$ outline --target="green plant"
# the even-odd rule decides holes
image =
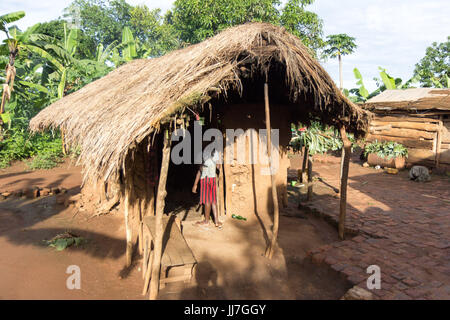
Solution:
[[[382,158],[390,159],[400,157],[408,157],[408,151],[406,147],[399,143],[391,141],[383,142],[378,142],[377,140],[365,146],[364,152],[365,158],[371,153],[375,154]]]
[[[59,234],[50,240],[46,240],[45,243],[50,247],[54,247],[57,251],[61,251],[73,245],[78,246],[79,246],[85,241],[83,238],[71,233],[72,232],[66,232],[62,234]]]
[[[342,141],[339,134],[335,128],[324,125],[317,121],[313,121],[309,127],[305,127],[300,123],[298,127],[293,124],[291,128],[292,133],[292,137],[290,145],[296,150],[300,150],[305,145],[308,149],[310,154],[322,154],[330,151],[336,151],[342,149]],[[349,134],[350,139],[355,147],[355,140],[353,135]]]
[[[60,163],[64,162],[64,160],[58,155],[57,155],[50,153],[45,153],[43,154],[39,154],[32,159],[27,163],[28,167],[32,170],[41,169],[51,169],[55,167]]]

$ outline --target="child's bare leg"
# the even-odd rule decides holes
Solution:
[[[210,214],[211,208],[211,204],[206,204],[206,202],[203,206],[204,210],[204,219],[200,221],[196,222],[196,224],[201,224],[199,225],[207,224],[205,225],[209,224]]]
[[[205,203],[203,208],[205,209],[205,219],[201,221],[197,222],[197,224],[209,224],[209,218],[211,215],[211,203]]]
[[[205,203],[204,207],[205,209],[205,218],[204,222],[205,224],[209,224],[210,219],[211,207],[211,203]]]
[[[212,205],[212,209],[214,218],[215,226],[217,227],[222,225],[223,224],[219,221],[218,216],[217,207],[216,203],[213,203]]]

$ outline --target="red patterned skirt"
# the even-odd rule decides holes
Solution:
[[[207,177],[200,180],[201,187],[200,196],[200,204],[212,203],[216,203],[216,178],[209,178]]]

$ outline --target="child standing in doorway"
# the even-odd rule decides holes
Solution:
[[[220,229],[221,229],[223,225],[218,219],[217,204],[216,175],[216,169],[220,169],[219,159],[219,155],[216,150],[212,150],[210,154],[204,157],[204,160],[197,173],[194,184],[192,190],[193,193],[197,193],[197,186],[200,181],[200,204],[204,206],[204,211],[205,213],[204,220],[197,222],[197,224],[202,225],[207,225],[209,224],[211,209],[213,213],[215,226]]]

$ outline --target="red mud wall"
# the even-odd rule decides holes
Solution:
[[[273,213],[273,205],[271,189],[271,178],[268,174],[268,164],[261,164],[260,147],[263,153],[267,152],[267,142],[265,137],[260,140],[259,129],[266,129],[264,104],[240,104],[227,107],[222,119],[223,129],[243,129],[246,134],[241,136],[232,143],[225,143],[225,158],[228,153],[228,148],[234,148],[232,159],[225,159],[225,163],[226,203],[227,215],[237,214],[250,219],[257,215],[261,218],[269,218]],[[283,199],[286,194],[287,172],[289,161],[285,147],[290,142],[290,125],[287,106],[271,105],[271,127],[279,130],[279,150],[278,169],[276,176],[279,206],[283,206]],[[238,163],[238,139],[244,139],[245,147],[245,164]],[[251,151],[255,160],[250,164]],[[252,135],[250,129],[255,129]]]

